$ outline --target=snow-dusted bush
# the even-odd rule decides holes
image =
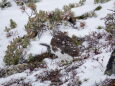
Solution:
[[[102,9],[102,5],[101,7],[100,5],[96,7],[94,11],[98,11]]]
[[[40,1],[42,0],[28,0],[28,2],[34,2],[35,3]]]
[[[97,29],[103,29],[103,27],[102,26],[98,26]]]
[[[97,86],[115,86],[115,79],[105,79],[104,81],[100,83],[101,84]]]
[[[111,0],[94,0],[94,2],[95,4],[100,3],[104,3],[109,1]]]
[[[36,13],[36,16],[32,18],[29,18],[29,19],[28,23],[25,27],[30,38],[32,38],[36,36],[38,33],[38,35],[44,31],[45,30],[53,30],[57,27],[56,26],[62,23],[62,21],[68,21],[69,23],[68,19],[65,18],[72,17],[74,16],[72,12],[71,11],[67,12],[62,11],[58,9],[55,9],[55,10],[51,12],[39,11],[39,13]]]
[[[72,10],[70,9],[78,7],[84,4],[85,0],[80,0],[80,2],[78,3],[70,3],[69,5],[65,5],[63,6],[63,10],[66,12]]]
[[[47,53],[43,53],[39,55],[34,56],[30,55],[29,58],[29,59],[23,61],[25,62],[21,62],[21,64],[14,65],[16,64],[12,63],[13,66],[9,66],[5,68],[1,69],[0,70],[0,79],[2,77],[6,77],[11,75],[17,73],[23,72],[24,70],[29,69],[32,71],[36,68],[45,68],[46,66],[46,64],[42,61],[46,58],[49,58],[54,59],[58,57],[53,54],[49,52],[45,52]],[[5,57],[10,59],[6,59],[8,60],[7,63],[8,61],[15,62],[13,61],[18,62],[19,60],[20,59],[15,60],[17,59],[13,59],[13,58],[17,58],[19,56],[15,57],[13,55],[12,59],[10,58],[12,57]],[[19,55],[19,54],[15,53],[14,55],[17,55],[15,54]],[[21,54],[20,52],[20,56],[22,56],[22,53]],[[20,61],[22,61],[21,59]]]
[[[82,6],[84,4],[86,0],[80,0],[81,1],[79,2]]]
[[[5,27],[5,30],[4,30],[7,34],[6,35],[7,37],[11,37],[13,35],[13,31],[12,33],[11,30],[16,28],[17,26],[16,22],[14,20],[10,19],[10,25]]]
[[[24,56],[23,55],[24,49],[27,48],[28,44],[29,46],[29,40],[27,36],[23,36],[25,37],[19,37],[13,40],[13,42],[11,42],[11,44],[7,46],[7,48],[6,53],[4,57],[4,61],[6,65],[15,65],[19,63],[20,61],[21,63],[21,59],[22,60]]]
[[[2,2],[0,2],[0,7],[1,9],[11,7],[12,6],[10,2],[6,0],[2,0]]]
[[[70,37],[65,34],[61,32],[59,32],[52,38],[51,43],[52,49],[54,52],[58,50],[58,47],[61,51],[63,55],[63,53],[70,54],[68,55],[75,57],[73,56],[78,56],[79,54],[79,49],[77,45],[77,42],[73,41]]]
[[[11,19],[10,20],[10,28],[13,29],[17,27],[17,25],[15,21]]]
[[[47,15],[45,11],[41,11],[37,14],[36,15],[36,16],[32,18],[29,18],[29,20],[26,26],[25,27],[29,37],[32,38],[36,36],[37,36],[37,34],[43,31],[44,31],[45,27],[44,29],[45,25],[46,20],[47,22]]]
[[[11,30],[16,28],[17,26],[16,22],[14,20],[10,19],[10,24],[8,28],[6,25],[5,30],[5,32],[9,32]]]
[[[112,14],[108,14],[105,18],[106,31],[114,35],[115,33],[115,12]]]
[[[22,2],[27,4],[31,2],[35,2],[34,3],[41,1],[42,0],[16,0],[14,1],[18,4],[22,3]]]
[[[92,17],[96,17],[96,15],[95,11],[92,11],[88,12],[83,14],[83,15],[75,17],[78,19],[86,19]]]

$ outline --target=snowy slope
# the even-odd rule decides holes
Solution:
[[[28,16],[20,10],[18,6],[12,1],[11,0],[12,6],[12,7],[4,9],[5,10],[0,10],[0,68],[6,67],[3,61],[3,60],[7,47],[11,41],[15,38],[19,36],[21,37],[26,34],[26,32],[24,28],[24,25],[27,24],[28,20]],[[103,4],[94,4],[94,1],[92,0],[86,0],[85,4],[84,5],[77,8],[73,8],[72,11],[76,14],[74,15],[79,16],[87,12],[94,10],[97,6],[101,5],[102,7],[102,9],[96,12],[97,17],[95,17],[89,18],[85,20],[81,20],[81,21],[86,23],[85,29],[79,27],[79,23],[78,21],[76,25],[77,27],[78,25],[79,29],[75,29],[72,27],[65,26],[61,25],[59,29],[64,32],[64,31],[68,32],[68,34],[71,38],[73,34],[74,35],[78,37],[85,37],[85,36],[90,34],[95,31],[98,32],[105,32],[102,30],[98,30],[97,28],[98,26],[102,26],[105,27],[104,20],[101,20],[101,18],[103,18],[109,13],[111,13],[112,12],[106,9],[113,9],[115,1],[113,0]],[[104,75],[105,68],[110,56],[111,52],[107,47],[105,50],[102,50],[102,53],[98,55],[92,55],[92,57],[87,59],[83,65],[82,65],[77,69],[76,70],[78,74],[77,75],[82,82],[84,82],[79,86],[94,86],[96,82],[97,83],[98,83],[108,77],[109,76]],[[25,70],[24,72],[15,74],[5,78],[0,78],[0,86],[4,86],[1,84],[5,84],[6,82],[10,82],[11,80],[15,80],[23,78],[25,82],[31,82],[32,84],[32,86],[50,86],[50,81],[41,82],[36,76],[42,75],[43,74],[44,76],[44,72],[53,70],[58,69],[62,69],[61,73],[62,72],[66,75],[65,69],[64,71],[63,68],[65,67],[60,67],[58,61],[59,59],[52,60],[47,58],[43,61],[47,63],[47,68],[39,68],[34,71]],[[46,33],[43,33],[40,39],[37,37],[33,40],[31,40],[31,42],[30,46],[27,50],[28,54],[31,53],[34,55],[40,54],[47,51],[47,48],[43,46],[40,45],[40,43],[45,43],[50,44],[51,39],[52,37],[50,33],[48,32],[44,32]],[[80,1],[78,0],[41,0],[41,2],[36,3],[38,12],[40,10],[51,11],[55,9],[56,8],[62,9],[64,5],[66,5],[70,3],[77,3]],[[11,31],[15,33],[9,38],[6,37],[6,32],[4,31],[5,27],[5,26],[9,26],[9,20],[12,19],[17,23],[17,28]],[[68,76],[63,78],[67,78],[71,79],[71,74],[68,74]],[[66,83],[65,83],[61,86],[66,86],[69,81]],[[93,59],[96,59],[99,58],[99,62]],[[77,65],[77,63],[73,63],[72,65]],[[28,11],[27,11],[29,14],[29,9],[27,8]],[[111,76],[114,78],[115,78],[115,76]],[[103,62],[102,60],[103,58]]]

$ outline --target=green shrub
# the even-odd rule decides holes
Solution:
[[[98,11],[102,9],[102,6],[98,5],[100,6],[96,7],[94,11]]]
[[[9,28],[6,26],[4,31],[7,32],[8,32],[12,29],[10,28]]]
[[[10,20],[10,28],[13,29],[17,27],[17,26],[16,22],[11,19]]]
[[[66,4],[63,8],[64,11],[66,12],[72,10],[70,9],[72,8],[67,5]]]
[[[76,44],[78,46],[82,44],[83,42],[82,38],[79,38],[74,35],[73,34],[72,39]]]
[[[103,27],[102,26],[98,26],[97,29],[103,29]]]
[[[106,31],[114,35],[115,33],[115,13],[111,13],[113,14],[108,14],[105,18]]]
[[[27,1],[28,3],[32,2],[37,3],[35,2],[40,2],[42,0],[29,0]]]
[[[77,16],[77,19],[86,19],[90,17],[96,17],[96,13],[94,11],[90,11],[90,12],[85,13],[82,15],[81,16]]]
[[[21,1],[17,0],[16,0],[16,4],[19,5],[23,5],[25,2],[25,4],[32,3],[40,2],[42,0],[19,0]]]
[[[6,51],[6,55],[4,57],[4,61],[6,65],[14,65],[18,64],[21,60],[23,56],[23,49],[24,51],[25,47],[26,49],[29,44],[29,40],[27,36],[23,36],[25,37],[19,37],[14,40],[13,39],[13,43],[12,41],[10,45],[9,44]]]
[[[36,16],[32,18],[29,18],[29,20],[27,24],[26,26],[25,24],[25,28],[27,32],[29,37],[32,38],[36,37],[37,35],[38,33],[38,35],[44,31],[47,30],[51,30],[55,29],[55,28],[57,25],[62,23],[63,20],[64,22],[63,16],[68,13],[59,9],[55,9],[54,11],[49,12],[43,11],[39,11],[39,13],[36,13]],[[70,11],[69,10],[69,15],[66,15],[70,17],[71,15],[71,17],[74,16],[72,12]]]
[[[71,8],[75,8],[75,6],[76,8],[75,3],[70,3],[69,6]]]
[[[37,36],[37,34],[43,31],[45,26],[45,22],[47,21],[47,16],[45,11],[39,11],[41,12],[37,13],[35,17],[31,18],[29,18],[29,20],[27,24],[26,26],[25,24],[25,28],[27,32],[29,37],[32,38],[36,36]]]
[[[79,2],[82,6],[84,4],[86,0],[80,0]]]
[[[95,4],[100,3],[104,3],[109,1],[111,0],[94,0],[94,2]]]
[[[5,32],[8,32],[13,29],[17,27],[17,26],[16,22],[11,19],[10,20],[10,26],[8,28],[6,25],[5,30]]]

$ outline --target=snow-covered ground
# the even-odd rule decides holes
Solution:
[[[28,16],[20,10],[19,6],[17,6],[13,0],[8,0],[12,3],[12,7],[6,8],[3,10],[0,9],[0,68],[4,68],[5,66],[4,62],[3,61],[4,56],[7,49],[7,47],[11,41],[15,38],[19,36],[23,37],[26,33],[24,26],[28,21]],[[83,28],[79,27],[79,23],[78,21],[76,25],[77,27],[78,25],[79,29],[74,29],[71,27],[67,27],[62,25],[59,29],[62,31],[66,31],[71,38],[73,34],[74,35],[78,37],[85,37],[85,36],[90,34],[95,31],[98,32],[103,32],[103,30],[98,30],[97,28],[98,26],[102,26],[105,27],[104,20],[101,20],[101,18],[103,18],[109,13],[111,13],[112,12],[107,9],[113,9],[115,1],[113,0],[103,4],[94,4],[94,1],[92,0],[86,0],[85,4],[82,6],[75,8],[72,9],[76,16],[79,16],[87,12],[94,10],[97,6],[101,5],[102,7],[102,9],[96,12],[97,17],[87,18],[89,19],[83,20],[81,21],[84,22],[85,22],[86,26]],[[80,86],[94,86],[95,83],[98,83],[108,77],[109,76],[104,75],[104,72],[111,53],[110,51],[106,52],[104,52],[108,49],[105,49],[101,54],[93,56],[92,58],[87,58],[89,59],[85,60],[85,63],[77,69],[76,70],[78,74],[77,75],[82,83]],[[48,70],[48,71],[58,69],[63,69],[63,67],[58,67],[60,66],[56,63],[58,59],[53,60],[49,59],[48,59],[43,60],[47,63],[47,68],[37,69],[36,71],[30,72],[29,70],[23,71],[25,72],[15,74],[5,78],[0,78],[0,86],[5,86],[1,84],[3,84],[7,82],[9,82],[14,79],[18,79],[22,78],[25,79],[25,82],[31,82],[32,84],[32,86],[49,86],[51,82],[49,81],[41,82],[38,78],[37,80],[36,75],[39,75]],[[40,43],[45,43],[50,44],[51,39],[52,37],[49,32],[44,32],[40,38],[40,40],[37,36],[34,40],[31,40],[30,47],[28,47],[28,53],[32,53],[34,55],[40,54],[47,51],[47,48],[43,46],[40,45]],[[40,10],[51,11],[55,9],[56,8],[62,9],[64,5],[68,5],[70,3],[77,3],[81,0],[41,0],[40,2],[36,3],[38,12]],[[17,23],[17,28],[13,29],[12,32],[14,33],[13,36],[12,36],[8,38],[6,37],[5,26],[9,27],[9,20],[12,19]],[[94,58],[99,58],[99,62],[93,59]],[[29,13],[29,8],[27,8],[27,12]],[[61,86],[67,86],[66,83]],[[102,58],[103,60],[103,61],[101,60]]]

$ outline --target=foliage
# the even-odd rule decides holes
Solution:
[[[68,5],[64,5],[63,9],[65,12],[69,11],[73,8],[78,7],[84,4],[86,0],[80,0],[79,3],[71,3]]]
[[[94,2],[95,4],[100,3],[104,3],[109,1],[111,0],[94,0]]]
[[[57,70],[46,71],[45,74],[46,75],[40,75],[36,77],[40,79],[41,79],[42,82],[45,81],[49,80],[48,81],[50,80],[51,82],[50,86],[59,86],[63,83],[62,82],[60,78],[61,74],[60,75],[60,70],[57,69]]]
[[[39,11],[39,13],[36,13],[36,16],[32,18],[29,18],[29,21],[25,27],[29,37],[32,38],[37,36],[37,34],[40,35],[40,33],[44,32],[42,31],[50,30],[54,30],[56,26],[60,24],[61,23],[63,22],[61,21],[65,21],[64,18],[65,16],[70,17],[74,16],[73,15],[73,14],[70,10],[69,13],[67,12],[65,12],[59,9],[55,9],[54,11],[49,12],[43,11]],[[69,15],[66,15],[64,14],[68,14]]]
[[[11,19],[10,20],[10,26],[8,28],[6,25],[5,30],[5,32],[8,32],[13,29],[17,27],[17,26],[16,22]]]
[[[17,5],[21,5],[25,4],[34,3],[41,1],[42,0],[17,0],[15,1]]]
[[[10,20],[10,28],[13,29],[17,27],[17,26],[16,22],[11,19]]]
[[[80,0],[81,1],[79,2],[82,6],[84,4],[86,0]]]
[[[96,17],[95,11],[92,11],[85,13],[82,15],[81,16],[77,16],[77,19],[86,19],[90,17]]]
[[[97,29],[103,29],[103,27],[102,26],[98,26]]]
[[[27,6],[33,10],[34,11],[36,11],[36,7],[35,3],[31,2],[30,3],[29,2]]]
[[[32,2],[37,3],[35,2],[40,2],[42,0],[28,0],[28,2]]]
[[[65,12],[71,10],[71,6],[65,5],[63,8],[63,9]]]
[[[106,31],[109,32],[109,33],[114,35],[115,33],[115,13],[111,13],[113,14],[108,14],[105,18]]]
[[[10,2],[6,0],[2,0],[2,2],[0,4],[0,8],[2,9],[7,8],[12,6]]]
[[[66,34],[62,32],[57,32],[53,37],[50,44],[51,44],[52,48],[52,49],[54,52],[58,50],[59,49],[60,49],[62,54],[66,53],[67,54],[73,57],[80,55],[79,54],[79,49],[75,41],[71,40],[73,39],[71,38]]]
[[[76,44],[78,46],[82,44],[83,43],[83,39],[75,36],[74,34],[72,37],[72,39]]]
[[[44,61],[42,60],[46,58],[51,58],[52,59],[57,58],[55,55],[49,52],[46,52],[39,55],[33,56],[32,55],[31,53],[29,56],[28,63],[34,63],[35,61],[40,62]]]
[[[11,30],[16,28],[17,26],[16,22],[11,19],[10,18],[10,23],[9,27],[6,26],[4,31],[6,32],[6,36],[9,37],[11,37],[13,35],[13,31],[12,33]]]
[[[27,36],[23,36],[25,37],[19,37],[14,40],[13,39],[13,43],[12,41],[11,44],[7,46],[6,56],[5,54],[4,59],[4,61],[6,65],[15,65],[19,63],[23,57],[23,52],[26,47],[27,49],[27,47],[29,44],[29,40]]]
[[[96,7],[94,11],[98,11],[102,9],[102,6],[98,5],[100,6]]]
[[[27,32],[29,37],[32,38],[36,36],[37,36],[38,33],[42,32],[44,28],[44,24],[47,18],[46,17],[46,12],[45,11],[41,11],[37,14],[36,15],[36,16],[32,18],[29,18],[29,20],[27,24],[26,26],[25,24],[25,28]]]

